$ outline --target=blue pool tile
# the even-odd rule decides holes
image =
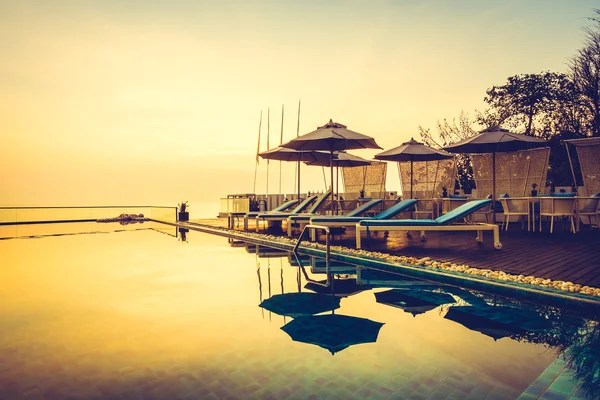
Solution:
[[[549,389],[556,392],[564,394],[569,395],[575,390],[579,383],[578,381],[571,379],[567,377],[562,377],[562,376],[558,378],[550,385]]]
[[[518,397],[517,400],[536,400],[540,397],[537,395],[530,394],[525,392]]]
[[[538,396],[542,394],[548,387],[547,385],[540,385],[536,383],[535,383],[531,385],[525,390],[525,393]]]
[[[569,399],[569,395],[553,391],[554,390],[547,389],[543,394],[540,398],[540,399],[545,400],[567,400]]]

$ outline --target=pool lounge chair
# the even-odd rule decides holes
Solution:
[[[494,239],[494,247],[497,249],[503,248],[499,238],[499,228],[497,224],[477,223],[455,225],[451,224],[468,216],[474,212],[484,207],[489,206],[492,201],[491,199],[470,201],[436,219],[398,220],[363,220],[356,224],[356,248],[361,249],[361,234],[364,230],[368,235],[370,231],[421,231],[424,239],[424,231],[477,231],[477,242],[482,242],[483,238],[482,231],[489,230],[493,231]]]
[[[298,202],[298,200],[294,200],[289,202],[285,203],[274,209],[270,211],[247,212],[244,216],[244,230],[248,230],[248,223],[249,219],[255,219],[257,215],[268,213],[284,213],[286,209],[290,207],[294,204]],[[310,196],[305,199],[299,204],[290,212],[300,212],[308,207],[311,203],[317,199],[317,196]]]
[[[260,230],[260,221],[282,221],[287,220],[288,216],[299,214],[305,210],[297,210],[301,207],[298,207],[289,213],[266,213],[260,214],[256,216],[256,231],[259,232]],[[331,191],[321,194],[311,205],[307,212],[313,214],[322,206],[327,198],[331,195]]]
[[[238,218],[244,217],[244,229],[247,230],[247,225],[248,217],[254,217],[259,214],[265,212],[258,212],[230,212],[227,214],[228,220],[228,226],[230,229],[234,229],[234,223],[235,219],[240,219]],[[283,212],[298,202],[296,198],[295,200],[291,200],[284,203],[280,205],[272,210],[266,212]]]
[[[416,204],[417,200],[415,199],[406,199],[379,213],[373,217],[347,216],[349,215],[342,216],[324,217],[312,217],[309,222],[312,224],[330,227],[345,227],[354,226],[359,222],[363,221],[382,220],[388,220],[402,212],[411,209]],[[311,241],[317,241],[317,229],[311,229]]]
[[[302,226],[310,223],[310,219],[317,216],[314,214],[304,213],[288,217],[287,230],[288,236],[292,236],[292,224],[297,223],[302,227]],[[384,200],[380,199],[375,199],[367,202],[341,217],[357,217],[367,212],[379,204]]]

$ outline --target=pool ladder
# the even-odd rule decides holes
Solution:
[[[307,280],[319,285],[327,287],[331,286],[332,280],[331,275],[329,271],[330,257],[330,231],[329,227],[319,225],[307,224],[303,229],[298,239],[296,244],[293,249],[293,253],[295,257]],[[311,229],[323,229],[326,233],[326,254],[325,258],[326,264],[326,271],[327,279],[326,283],[321,283],[309,278],[302,264],[298,255],[298,249],[306,231]]]

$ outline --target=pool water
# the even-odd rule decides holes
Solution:
[[[0,226],[0,243],[0,399],[40,398],[51,399],[218,399],[265,398],[286,399],[325,398],[342,399],[517,399],[560,355],[572,342],[586,342],[577,335],[597,322],[569,316],[567,311],[526,305],[516,301],[346,265],[334,265],[333,290],[310,281],[326,281],[321,260],[302,259],[307,277],[287,254],[196,232],[187,232],[186,242],[175,236],[175,228],[154,224],[102,225],[103,233],[95,233],[99,224],[85,223],[20,227],[21,231]],[[300,292],[316,292],[340,302],[338,309],[320,312],[321,321],[347,316],[350,324],[339,327],[319,327],[309,314],[288,312],[286,317],[258,306],[264,299]],[[368,335],[363,320],[371,321]],[[294,305],[286,299],[283,308]],[[332,336],[337,345],[329,345]]]

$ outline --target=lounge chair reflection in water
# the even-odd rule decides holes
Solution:
[[[367,238],[370,231],[422,231],[421,238],[425,238],[424,231],[477,231],[477,242],[483,242],[483,230],[489,230],[493,231],[494,239],[494,246],[497,250],[502,248],[499,236],[499,228],[497,224],[478,223],[452,224],[467,217],[476,211],[484,207],[489,206],[492,200],[487,199],[485,200],[476,200],[468,202],[449,212],[436,219],[394,220],[365,220],[361,221],[356,224],[356,248],[361,249],[361,232],[367,232]]]

